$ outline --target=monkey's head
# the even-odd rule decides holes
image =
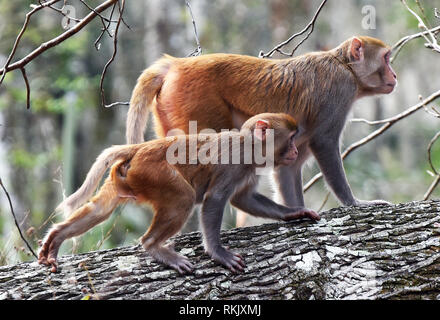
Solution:
[[[273,141],[274,161],[275,166],[292,164],[298,158],[298,151],[295,142],[302,132],[301,128],[297,124],[294,118],[289,115],[282,113],[264,113],[251,118],[244,123],[241,130],[243,132],[251,132],[255,142],[262,143],[263,147],[263,153],[265,156],[265,151],[269,149],[266,144]],[[268,139],[269,134],[273,134],[273,139]]]
[[[390,64],[391,48],[380,40],[370,37],[362,36],[349,39],[345,44],[348,63],[356,75],[358,83],[360,87],[361,95],[388,94],[393,91],[397,84],[397,77]]]

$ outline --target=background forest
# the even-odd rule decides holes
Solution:
[[[9,72],[0,87],[0,177],[10,194],[18,219],[35,249],[50,224],[63,218],[51,214],[63,197],[79,187],[95,158],[107,146],[125,143],[125,122],[128,106],[122,104],[107,109],[101,106],[100,81],[102,71],[113,52],[113,39],[106,34],[94,45],[101,32],[101,20],[95,19],[76,35],[50,49],[30,63],[26,69],[31,91],[30,110],[26,109],[26,87],[19,71]],[[352,153],[345,161],[347,175],[356,197],[363,199],[383,198],[394,203],[422,200],[433,180],[427,152],[428,145],[439,129],[440,119],[423,109],[398,122],[389,131]],[[266,52],[306,26],[322,1],[294,0],[215,0],[191,0],[191,4],[203,53],[224,52],[257,56],[261,50]],[[191,16],[184,0],[132,0],[125,3],[124,20],[130,27],[120,26],[117,55],[107,71],[104,86],[107,102],[128,101],[137,78],[143,70],[164,53],[182,57],[194,51],[196,44]],[[353,35],[367,35],[377,37],[392,45],[405,36],[419,32],[418,22],[400,1],[366,0],[331,0],[324,7],[308,40],[299,47],[295,54],[332,48]],[[409,108],[440,88],[440,54],[424,47],[425,39],[410,41],[401,51],[393,64],[400,84],[393,94],[385,97],[363,99],[355,104],[352,117],[373,120],[389,118]],[[127,205],[118,209],[107,222],[93,229],[75,242],[69,241],[62,247],[61,253],[81,252],[134,244],[148,227],[151,216],[146,213],[148,209]],[[16,52],[16,57],[21,58],[44,42],[64,32],[61,15],[56,10],[43,10],[33,16]],[[0,0],[0,67],[4,65],[33,1],[14,1]],[[0,199],[0,265],[31,259],[15,228],[7,199],[2,192]],[[309,208],[325,210],[339,205],[332,196],[322,205],[328,191],[321,180],[306,193],[306,203]],[[431,28],[440,24],[434,10],[440,3],[434,0],[408,1],[408,3]],[[349,123],[345,130],[343,149],[378,128],[364,123]],[[376,28],[365,30],[361,23],[365,15],[362,10],[368,4],[376,9]],[[70,0],[66,3],[73,6],[77,17],[83,17],[89,10],[82,1]],[[227,208],[223,228],[235,227],[234,210]],[[304,174],[305,183],[319,171],[312,160]],[[440,142],[432,148],[432,163],[440,166]],[[198,230],[196,213],[186,227],[186,231]],[[440,197],[440,188],[432,193],[431,198]],[[248,224],[261,224],[261,220],[249,219]],[[270,184],[267,180],[263,185],[270,194]],[[148,137],[154,137],[150,123]],[[87,1],[93,7],[100,1]]]

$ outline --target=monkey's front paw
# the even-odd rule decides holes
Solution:
[[[287,222],[288,221],[290,221],[303,218],[308,218],[315,221],[319,221],[321,219],[319,215],[319,214],[312,210],[304,208],[295,212],[287,214],[283,217],[283,220]]]
[[[58,268],[57,260],[58,250],[60,242],[57,241],[58,232],[54,230],[48,234],[48,236],[42,245],[38,255],[38,263],[48,266],[51,266],[51,272],[56,273]]]
[[[210,254],[211,258],[215,261],[221,264],[226,267],[234,273],[243,272],[245,267],[244,259],[243,258],[240,254],[231,252],[226,249],[225,248],[220,246],[214,251]]]
[[[55,255],[47,250],[48,246],[43,245],[43,247],[39,253],[38,258],[38,263],[41,264],[48,266],[51,266],[51,272],[53,273],[57,272],[57,268],[58,266],[56,258],[56,252]]]
[[[368,206],[385,205],[391,205],[393,204],[384,200],[370,200],[372,201],[364,200],[356,200],[355,204],[353,205],[358,206]]]

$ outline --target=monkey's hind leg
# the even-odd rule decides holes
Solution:
[[[176,270],[181,274],[193,272],[193,266],[187,258],[175,252],[172,245],[164,245],[165,241],[180,231],[191,213],[195,202],[195,195],[193,190],[188,188],[187,191],[181,190],[174,196],[173,205],[167,205],[163,202],[154,206],[155,212],[151,226],[141,239],[141,242],[145,250],[156,260],[167,265]]]
[[[39,252],[38,263],[52,266],[51,271],[56,273],[57,267],[57,259],[58,251],[63,241],[69,238],[80,235],[108,218],[117,205],[118,205],[126,200],[119,197],[112,181],[108,178],[96,196],[92,198],[89,202],[85,204],[73,212],[71,216],[65,221],[53,226],[47,235]]]

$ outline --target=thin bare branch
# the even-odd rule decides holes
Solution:
[[[409,116],[428,105],[428,104],[437,99],[440,95],[440,91],[437,91],[429,96],[429,97],[423,100],[418,104],[414,105],[414,106],[407,109],[403,112],[396,115],[390,118],[381,120],[374,121],[370,121],[365,119],[352,119],[351,122],[356,123],[356,122],[360,122],[365,123],[369,125],[377,125],[384,124],[392,122],[393,123],[398,121]]]
[[[303,30],[293,35],[288,39],[275,47],[267,53],[261,51],[259,55],[260,58],[265,58],[272,57],[275,52],[277,52],[283,55],[292,57],[295,52],[302,43],[307,40],[313,31],[317,19],[322,9],[326,5],[327,0],[323,0],[311,21],[309,23]],[[291,42],[296,38],[302,35],[307,32],[308,31],[307,35],[296,45],[290,54],[282,51],[282,48],[287,45]]]
[[[434,173],[435,177],[434,181],[432,183],[427,191],[424,196],[424,200],[428,200],[431,196],[432,194],[438,186],[440,182],[440,174],[438,171],[435,167],[432,161],[432,149],[434,145],[438,140],[440,137],[440,132],[438,132],[432,139],[429,144],[428,147],[427,151],[428,155],[428,161],[432,171]]]
[[[422,14],[423,18],[426,22],[426,23],[430,29],[431,28],[432,28],[429,24],[428,18],[427,18],[425,10],[423,6],[420,1],[421,0],[415,0],[416,3],[419,9]]]
[[[26,74],[25,68],[23,67],[24,68],[20,68],[23,78],[25,82],[26,90],[26,103],[27,109],[30,109],[30,88],[29,81]]]
[[[432,194],[435,190],[439,184],[440,182],[440,175],[437,175],[436,178],[430,186],[427,192],[426,192],[424,196],[424,200],[426,200],[430,198]]]
[[[78,0],[82,3],[87,7],[90,11],[95,12],[96,15],[100,17],[100,19],[109,23],[113,22],[116,23],[119,21],[117,20],[111,20],[111,15],[110,18],[107,18],[100,14],[100,12],[97,12],[94,8],[89,5],[83,0]]]
[[[125,5],[125,0],[121,0],[121,5],[118,0],[117,2],[119,13],[118,21],[115,28],[113,42],[113,53],[111,57],[105,65],[103,71],[101,75],[100,83],[101,101],[103,107],[110,107],[115,104],[107,106],[105,102],[105,97],[103,85],[104,79],[108,68],[115,58],[117,53],[117,49],[118,33],[119,29],[122,19],[122,17]]]
[[[194,32],[197,44],[197,48],[191,53],[187,56],[198,56],[202,54],[202,48],[199,39],[195,21],[193,14],[192,9],[189,2],[187,1],[186,0],[186,4],[189,10],[191,17],[194,30]]]
[[[64,4],[62,8],[58,8],[51,5],[49,6],[48,7],[54,11],[58,12],[59,13],[63,16],[66,17],[66,18],[76,22],[82,21],[81,20],[80,18],[72,17],[63,12]]]
[[[35,253],[32,248],[27,241],[23,235],[20,227],[15,214],[10,196],[7,190],[3,184],[1,177],[0,180],[0,184],[7,197],[12,215],[14,219],[15,224],[19,232],[21,238],[24,242],[30,251],[36,259],[38,259],[37,255]]]
[[[31,16],[36,12],[61,0],[51,0],[51,1],[43,3],[41,1],[39,6],[35,5],[32,5],[33,9],[29,12],[26,15],[25,20],[23,24],[23,26],[18,35],[16,39],[12,49],[6,61],[4,66],[0,71],[2,75],[0,79],[0,85],[1,85],[4,79],[7,72],[4,72],[4,70],[7,70],[9,65],[13,58],[16,52],[18,46],[23,35],[26,30],[30,20]]]
[[[436,118],[440,118],[440,113],[435,107],[431,106],[431,110],[429,110],[427,106],[424,106],[424,111],[431,116],[435,117]]]
[[[432,149],[434,145],[440,137],[440,132],[438,132],[432,139],[429,144],[428,147],[427,151],[428,155],[428,161],[430,165],[431,169],[434,173],[436,175],[440,175],[433,164],[432,159]]]
[[[98,6],[78,23],[73,27],[60,35],[42,44],[37,48],[23,58],[11,64],[7,64],[0,70],[0,74],[2,75],[13,70],[19,69],[25,67],[27,64],[46,51],[64,41],[77,33],[81,30],[91,21],[97,16],[96,12],[101,12],[105,10],[114,4],[118,0],[108,0]],[[57,1],[53,0],[49,2],[52,3]]]
[[[440,118],[440,112],[436,107],[432,106],[431,105],[431,110],[434,111],[435,115],[435,117]]]
[[[423,38],[428,42],[424,45],[429,48],[430,48],[435,51],[440,53],[440,45],[439,45],[435,36],[426,25],[422,18],[416,13],[407,5],[406,0],[401,0],[401,1],[408,11],[418,20],[420,28],[425,30],[426,34],[422,33]]]
[[[392,48],[393,55],[390,61],[391,61],[392,64],[404,46],[411,41],[422,37],[430,33],[436,35],[440,33],[440,26],[438,26],[426,31],[420,32],[415,34],[404,37],[397,42]]]
[[[103,21],[103,27],[101,30],[101,32],[97,39],[95,40],[94,45],[96,50],[99,51],[100,47],[100,41],[105,32],[112,38],[113,36],[108,29],[110,27],[111,23],[112,22],[108,22],[107,27]],[[113,16],[115,7],[116,7],[116,2],[112,7],[112,9],[109,16],[109,20],[111,20]]]

